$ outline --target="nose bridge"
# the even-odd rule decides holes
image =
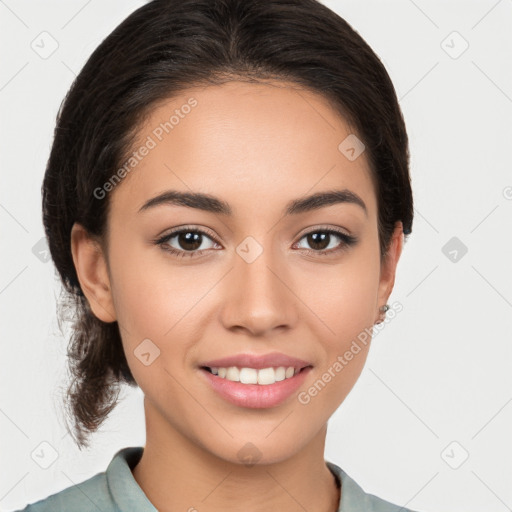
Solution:
[[[235,249],[236,253],[229,286],[228,299],[225,304],[224,321],[227,327],[239,326],[244,327],[255,333],[261,333],[279,326],[290,325],[294,319],[292,299],[293,295],[285,284],[287,280],[283,258],[278,247],[272,247],[273,241],[271,236],[265,238],[265,246],[253,237],[247,236]]]
[[[251,237],[247,239],[238,246],[236,251],[238,256],[235,266],[236,275],[239,275],[248,294],[256,298],[260,295],[270,298],[276,293],[276,275],[270,270],[279,265],[272,253],[278,251],[273,251],[268,240],[265,248]]]

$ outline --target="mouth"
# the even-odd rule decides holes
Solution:
[[[309,365],[301,367],[270,367],[264,368],[238,367],[234,366],[226,367],[200,366],[200,375],[215,394],[231,405],[251,409],[267,409],[279,406],[291,398],[303,384],[313,366]]]

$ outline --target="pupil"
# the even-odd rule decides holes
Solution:
[[[180,245],[183,249],[191,251],[197,249],[201,244],[201,234],[199,233],[185,232],[187,233],[182,233],[178,236]],[[187,247],[187,244],[192,244],[192,247]]]
[[[309,243],[311,247],[321,250],[326,248],[329,244],[328,243],[329,233],[315,233],[308,235],[308,243]],[[319,244],[320,246],[317,245]]]

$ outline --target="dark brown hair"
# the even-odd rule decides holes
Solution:
[[[406,236],[412,231],[413,202],[409,173],[408,140],[403,118],[392,82],[379,58],[345,20],[316,0],[153,0],[129,15],[94,51],[73,83],[58,112],[53,143],[42,187],[43,219],[50,252],[63,284],[62,306],[72,310],[73,327],[68,352],[71,379],[66,398],[66,406],[74,424],[72,433],[79,447],[88,446],[88,436],[98,428],[117,403],[121,383],[136,385],[125,358],[117,322],[104,323],[93,314],[79,284],[71,253],[71,230],[74,223],[80,223],[99,241],[104,240],[109,206],[108,196],[104,199],[97,198],[93,191],[106,183],[133,149],[138,130],[151,111],[159,102],[195,85],[219,84],[231,80],[259,81],[273,79],[294,83],[324,96],[352,127],[365,144],[377,196],[379,240],[381,257],[385,256],[396,221],[402,221]]]

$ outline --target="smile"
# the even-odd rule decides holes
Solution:
[[[234,382],[239,382],[243,384],[247,384],[270,385],[293,377],[296,373],[300,372],[301,368],[287,367],[281,366],[275,368],[271,367],[260,369],[251,368],[247,367],[239,368],[235,366],[229,367],[206,367],[212,374],[224,379]]]

